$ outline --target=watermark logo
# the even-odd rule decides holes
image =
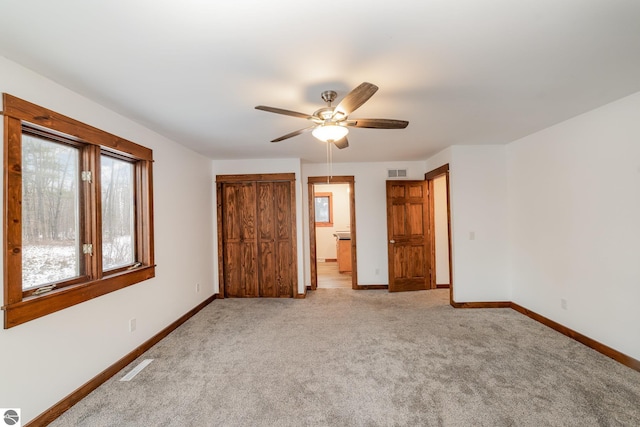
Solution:
[[[0,426],[5,427],[3,426],[21,427],[20,414],[20,408],[0,408],[0,414],[2,414],[2,423],[0,423]]]

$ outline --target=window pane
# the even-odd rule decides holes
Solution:
[[[329,197],[325,196],[321,196],[319,197],[315,197],[315,222],[330,222],[329,201]]]
[[[81,264],[79,246],[79,150],[75,147],[24,134],[22,140],[22,262],[22,288],[26,289],[79,276]]]
[[[103,271],[132,264],[135,262],[135,252],[134,179],[134,164],[108,156],[102,154],[101,159],[102,221],[102,235]]]

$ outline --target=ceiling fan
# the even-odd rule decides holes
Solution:
[[[325,142],[332,143],[338,148],[342,149],[348,147],[348,141],[346,136],[349,131],[347,127],[386,129],[402,129],[407,127],[408,121],[389,119],[349,119],[349,115],[366,102],[379,89],[376,85],[364,82],[347,94],[337,106],[332,107],[331,103],[336,99],[337,93],[331,90],[322,92],[321,97],[327,103],[327,107],[320,108],[311,115],[288,110],[260,105],[255,107],[259,110],[306,119],[313,122],[311,126],[287,134],[273,140],[270,142],[277,142],[311,131],[314,137]]]

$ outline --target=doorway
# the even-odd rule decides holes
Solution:
[[[449,163],[424,174],[428,184],[429,192],[432,196],[430,199],[429,214],[430,220],[430,238],[432,246],[431,257],[431,264],[434,268],[434,273],[431,278],[431,288],[449,288],[450,292],[450,301],[453,302],[452,252],[451,237],[451,222],[450,199],[449,172]]]
[[[354,176],[339,176],[327,177],[308,177],[309,211],[310,263],[311,281],[311,290],[322,288],[346,288],[357,289],[357,263],[356,250]]]

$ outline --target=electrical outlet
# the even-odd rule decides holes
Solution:
[[[560,301],[561,307],[563,310],[567,310],[568,309],[567,306],[567,300],[563,298]]]
[[[200,285],[198,282],[196,285],[196,292],[199,293],[200,291]]]
[[[471,241],[475,240],[475,233],[476,232],[473,231],[469,232],[469,240],[473,240]]]
[[[129,330],[130,332],[134,332],[135,331],[137,326],[137,322],[136,318],[131,318],[129,322]]]
[[[375,274],[376,276],[380,274],[380,269],[378,268],[375,269]]]

